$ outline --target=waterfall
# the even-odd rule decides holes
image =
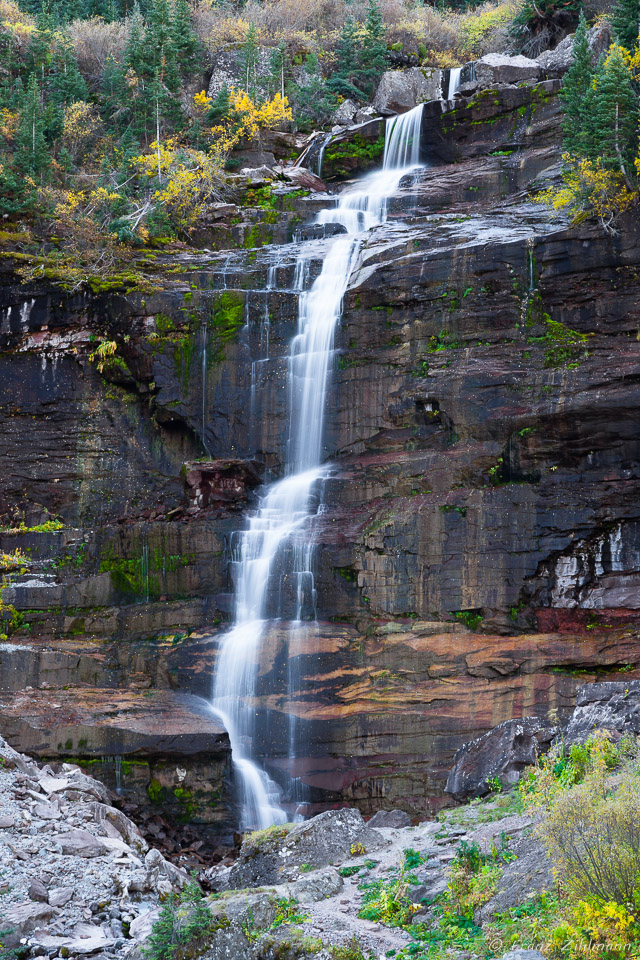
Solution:
[[[317,215],[318,224],[341,223],[347,231],[330,244],[320,273],[309,289],[299,294],[298,329],[290,344],[287,379],[289,424],[285,477],[270,486],[232,546],[232,568],[235,592],[234,625],[221,639],[214,682],[213,708],[229,732],[239,797],[241,829],[260,828],[286,821],[281,805],[279,788],[254,760],[256,714],[252,702],[256,689],[260,645],[269,617],[290,615],[296,622],[315,618],[315,593],[313,581],[313,545],[303,528],[319,509],[318,486],[328,470],[322,463],[322,440],[335,327],[341,315],[342,300],[358,256],[362,234],[387,219],[387,203],[403,176],[419,165],[422,104],[409,113],[387,120],[383,169],[367,177],[358,188],[343,194],[338,205]],[[294,586],[288,610],[283,609],[287,602],[274,587],[288,579]],[[303,251],[299,257],[297,274],[304,277],[308,260]],[[294,723],[290,728],[290,751],[295,749]]]
[[[450,69],[449,74],[447,100],[453,100],[461,81],[462,67]]]

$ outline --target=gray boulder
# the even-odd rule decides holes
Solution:
[[[401,828],[411,826],[411,818],[406,812],[399,810],[385,811],[380,809],[367,823],[367,827],[382,828]]]
[[[573,53],[574,35],[568,35],[554,49],[545,51],[536,58],[546,79],[561,78],[573,63]],[[594,27],[589,32],[589,45],[592,52],[592,63],[596,63],[601,55],[608,47],[611,40],[609,25],[605,23]]]
[[[74,888],[70,887],[57,887],[50,890],[48,894],[48,899],[51,906],[56,907],[62,907],[72,899],[74,895]]]
[[[376,109],[372,106],[368,106],[358,110],[355,115],[354,122],[357,124],[365,123],[373,119],[377,116]]]
[[[483,796],[490,792],[489,779],[498,778],[505,784],[516,783],[523,769],[535,762],[538,755],[547,750],[557,730],[546,725],[538,718],[529,718],[505,721],[484,735],[461,746],[454,756],[454,762],[444,790],[459,800]]]
[[[337,894],[343,889],[344,882],[338,871],[332,868],[305,873],[297,880],[289,884],[289,898],[294,899],[301,903],[312,903],[320,901]]]
[[[38,878],[33,878],[31,881],[28,892],[29,898],[33,901],[44,903],[49,903],[49,897],[47,889],[43,882]]]
[[[513,56],[497,53],[490,53],[478,60],[475,67],[477,83],[482,87],[500,84],[516,84],[528,80],[536,80],[542,75],[541,65],[535,60],[530,59],[521,55]]]
[[[358,852],[375,850],[384,844],[380,834],[366,826],[359,811],[355,809],[344,809],[327,811],[303,823],[270,828],[250,834],[243,842],[240,854],[225,878],[226,888],[254,887],[298,878],[303,864],[307,869],[322,867],[353,857],[352,848],[357,845]]]
[[[438,69],[413,67],[405,70],[388,71],[383,74],[373,101],[373,107],[377,114],[387,116],[406,112],[422,102],[439,99],[441,94],[442,72]]]
[[[3,936],[2,945],[8,948],[17,946],[22,938],[42,926],[58,912],[48,904],[29,902],[15,905],[4,909],[2,916],[2,928],[11,932]]]
[[[544,960],[543,954],[540,951],[524,949],[514,949],[504,954],[501,960]]]
[[[66,833],[61,835],[59,840],[61,847],[62,854],[76,856],[89,859],[102,856],[108,855],[110,851],[108,846],[97,837],[85,830],[79,829],[74,829]]]
[[[476,912],[476,923],[483,923],[491,921],[495,915],[523,904],[533,897],[545,891],[553,890],[556,883],[553,872],[553,866],[541,843],[533,839],[525,839],[516,848],[517,859],[507,864],[500,878],[497,893]]]
[[[332,122],[341,126],[350,125],[353,121],[358,110],[357,104],[348,98],[341,103],[332,116]]]
[[[640,680],[631,680],[627,682],[614,681],[582,685],[578,690],[576,697],[576,706],[566,726],[563,735],[565,745],[584,742],[595,729],[604,729],[619,735],[640,733]]]
[[[244,88],[246,81],[246,69],[242,49],[238,46],[229,45],[217,51],[215,58],[214,67],[209,81],[207,93],[209,97],[215,98],[225,85],[229,88]],[[270,60],[273,49],[265,46],[259,46],[257,51],[256,78],[259,85],[267,80],[271,73]]]

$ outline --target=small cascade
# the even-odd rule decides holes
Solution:
[[[455,94],[461,83],[461,77],[463,69],[462,67],[450,69],[449,73],[447,97],[445,98],[449,101],[454,99]]]
[[[235,592],[234,625],[221,639],[214,682],[213,708],[229,732],[239,795],[241,829],[260,828],[286,821],[278,786],[255,761],[256,711],[252,704],[256,691],[260,645],[270,618],[293,620],[294,633],[315,618],[314,549],[307,525],[321,510],[321,485],[329,470],[322,463],[324,423],[333,353],[334,332],[341,315],[343,297],[358,256],[362,233],[386,221],[388,200],[404,177],[419,166],[422,105],[407,113],[387,121],[383,170],[368,176],[358,188],[343,194],[338,205],[322,212],[317,219],[318,224],[340,224],[348,231],[331,242],[320,273],[308,290],[304,288],[310,262],[303,249],[298,260],[295,283],[299,288],[298,329],[290,344],[287,379],[289,422],[285,476],[268,488],[244,530],[232,542],[232,574]],[[287,799],[298,804],[304,800],[300,783],[292,780]],[[295,759],[296,727],[293,720],[289,727],[289,759]],[[289,664],[289,684],[296,682],[295,665]],[[281,589],[283,583],[292,583],[291,596]]]
[[[315,173],[320,179],[322,175],[322,166],[324,154],[327,146],[331,140],[332,136],[333,135],[329,134],[324,137],[314,163],[315,170],[311,171]]]
[[[142,595],[144,602],[148,603],[150,599],[150,577],[149,554],[149,548],[146,531],[143,535],[143,540],[141,560],[141,573]]]
[[[202,329],[202,348],[201,367],[202,411],[202,430],[201,434],[203,447],[208,457],[212,457],[206,442],[206,437],[207,417],[206,413],[207,405],[207,382],[208,338],[208,327],[206,315]]]

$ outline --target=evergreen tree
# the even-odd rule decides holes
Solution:
[[[51,159],[47,147],[45,135],[45,119],[40,88],[36,78],[33,74],[30,78],[22,101],[16,135],[16,148],[15,165],[17,170],[34,178],[43,176],[50,164]]]
[[[631,51],[637,46],[640,30],[640,0],[617,0],[611,18],[611,22],[615,38],[620,45]]]
[[[56,53],[50,64],[50,70],[47,88],[54,106],[61,106],[88,99],[88,93],[86,84],[78,68],[77,61],[72,47],[67,39],[56,41]]]
[[[348,17],[341,31],[336,47],[337,63],[332,75],[327,82],[327,87],[332,93],[346,97],[352,97],[359,100],[363,100],[367,97],[364,92],[355,85],[354,78],[357,74],[358,59],[357,54],[357,27],[353,17]]]
[[[294,86],[292,100],[295,106],[295,123],[301,129],[306,130],[311,129],[315,126],[322,126],[328,122],[337,105],[336,96],[330,92],[321,72],[317,54],[309,54],[305,63],[305,70],[306,78],[304,83]]]
[[[229,89],[225,83],[219,91],[208,110],[206,116],[206,123],[210,126],[218,125],[224,118],[228,116],[230,109],[230,100]]]
[[[374,94],[380,79],[385,69],[386,52],[385,28],[380,10],[375,0],[369,0],[368,10],[361,47],[359,52],[358,63],[357,86],[362,89],[369,100]]]
[[[606,169],[621,172],[630,187],[634,168],[633,164],[637,147],[638,99],[633,89],[631,73],[620,48],[613,46],[605,62],[598,70],[595,78],[593,102],[593,142],[597,147],[599,160]]]
[[[278,46],[274,48],[271,54],[269,64],[270,69],[269,78],[269,95],[273,96],[279,92],[283,98],[285,94],[286,47],[284,41],[281,41]]]
[[[240,61],[242,66],[244,85],[244,89],[251,99],[255,101],[258,95],[258,72],[259,54],[257,38],[257,31],[254,23],[252,21],[247,34],[247,38],[241,49],[241,57]]]
[[[591,117],[589,111],[589,102],[594,72],[591,51],[589,47],[587,25],[584,12],[581,12],[578,26],[575,34],[573,46],[573,60],[571,66],[565,75],[560,95],[563,107],[563,145],[566,152],[576,156],[587,156],[590,152],[591,130]]]
[[[182,76],[188,77],[197,67],[201,52],[201,45],[198,37],[193,28],[190,10],[187,0],[175,0],[173,15],[171,25],[171,39],[175,58]]]

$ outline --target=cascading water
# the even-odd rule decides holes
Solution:
[[[453,100],[456,92],[461,82],[462,67],[453,68],[449,71],[448,90],[446,100]]]
[[[289,429],[285,478],[271,485],[233,546],[235,601],[235,625],[221,640],[214,683],[213,708],[228,730],[239,793],[241,829],[260,828],[286,821],[277,786],[254,761],[255,711],[251,704],[256,690],[258,655],[268,616],[273,615],[270,587],[285,565],[296,590],[290,614],[297,622],[315,616],[315,599],[312,568],[313,546],[310,537],[304,537],[302,528],[318,510],[317,486],[327,471],[321,462],[324,419],[335,328],[341,314],[343,296],[356,261],[363,233],[386,220],[388,200],[406,174],[418,167],[422,105],[409,112],[387,121],[383,170],[367,177],[357,189],[343,194],[337,206],[318,215],[318,224],[340,224],[348,231],[331,243],[320,272],[310,289],[299,294],[298,331],[291,343],[288,364]],[[296,273],[304,277],[308,261],[302,251]],[[295,749],[295,724],[289,728],[289,753]],[[275,616],[285,615],[281,599]]]

